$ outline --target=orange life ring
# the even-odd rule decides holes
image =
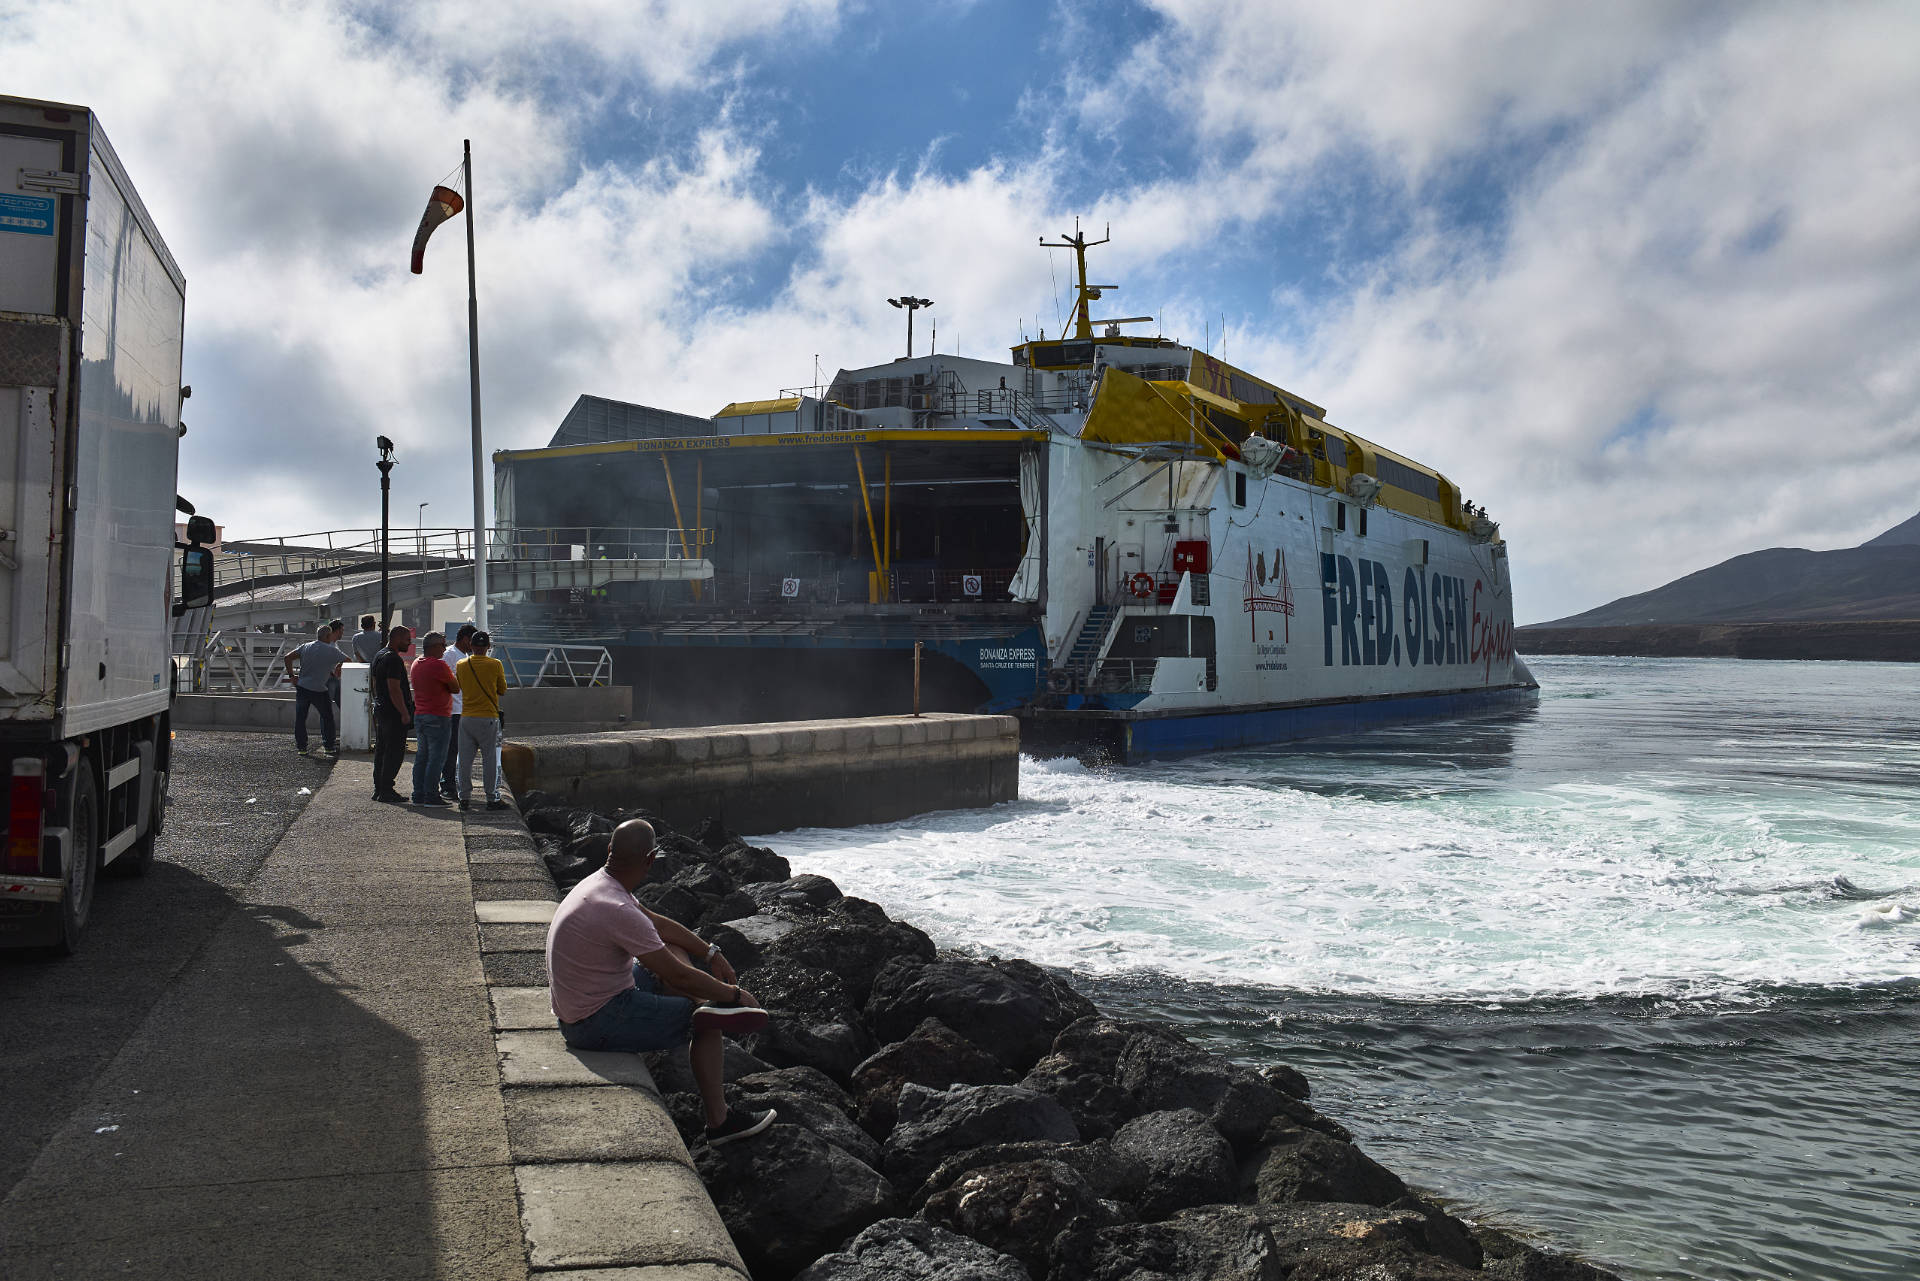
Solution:
[[[1150,598],[1156,590],[1156,583],[1154,577],[1150,574],[1143,571],[1132,576],[1128,583],[1128,589],[1133,596],[1142,599]]]

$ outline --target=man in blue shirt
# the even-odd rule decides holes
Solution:
[[[294,736],[297,752],[304,754],[308,752],[307,710],[311,707],[319,710],[324,750],[329,756],[338,757],[337,725],[334,699],[329,685],[348,656],[329,641],[333,633],[331,624],[321,624],[316,630],[316,639],[283,654],[281,660],[295,689]]]

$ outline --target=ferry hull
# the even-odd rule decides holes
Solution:
[[[1349,735],[1389,726],[1502,714],[1537,705],[1538,686],[1517,685],[1357,701],[1243,709],[1201,714],[1141,714],[1070,710],[1028,709],[1022,713],[1022,750],[1037,757],[1072,756],[1130,764],[1161,758]]]

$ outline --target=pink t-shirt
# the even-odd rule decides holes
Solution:
[[[454,681],[454,672],[443,659],[422,656],[414,660],[408,671],[415,699],[415,711],[420,715],[450,716],[452,712],[452,694],[448,684]]]
[[[563,1021],[575,1024],[596,1012],[609,1000],[634,986],[631,967],[635,959],[664,947],[652,922],[629,892],[604,868],[578,883],[556,910],[548,934],[546,956],[553,1012]]]

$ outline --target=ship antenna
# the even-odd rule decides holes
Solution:
[[[1089,284],[1086,262],[1086,249],[1110,242],[1110,223],[1102,240],[1088,241],[1079,228],[1079,221],[1076,216],[1074,233],[1062,233],[1062,242],[1046,242],[1042,237],[1040,245],[1051,248],[1070,248],[1075,251],[1078,280],[1077,299],[1074,310],[1075,338],[1088,339],[1093,338],[1093,329],[1090,317],[1090,303],[1101,296],[1102,291],[1113,286],[1094,287]]]

